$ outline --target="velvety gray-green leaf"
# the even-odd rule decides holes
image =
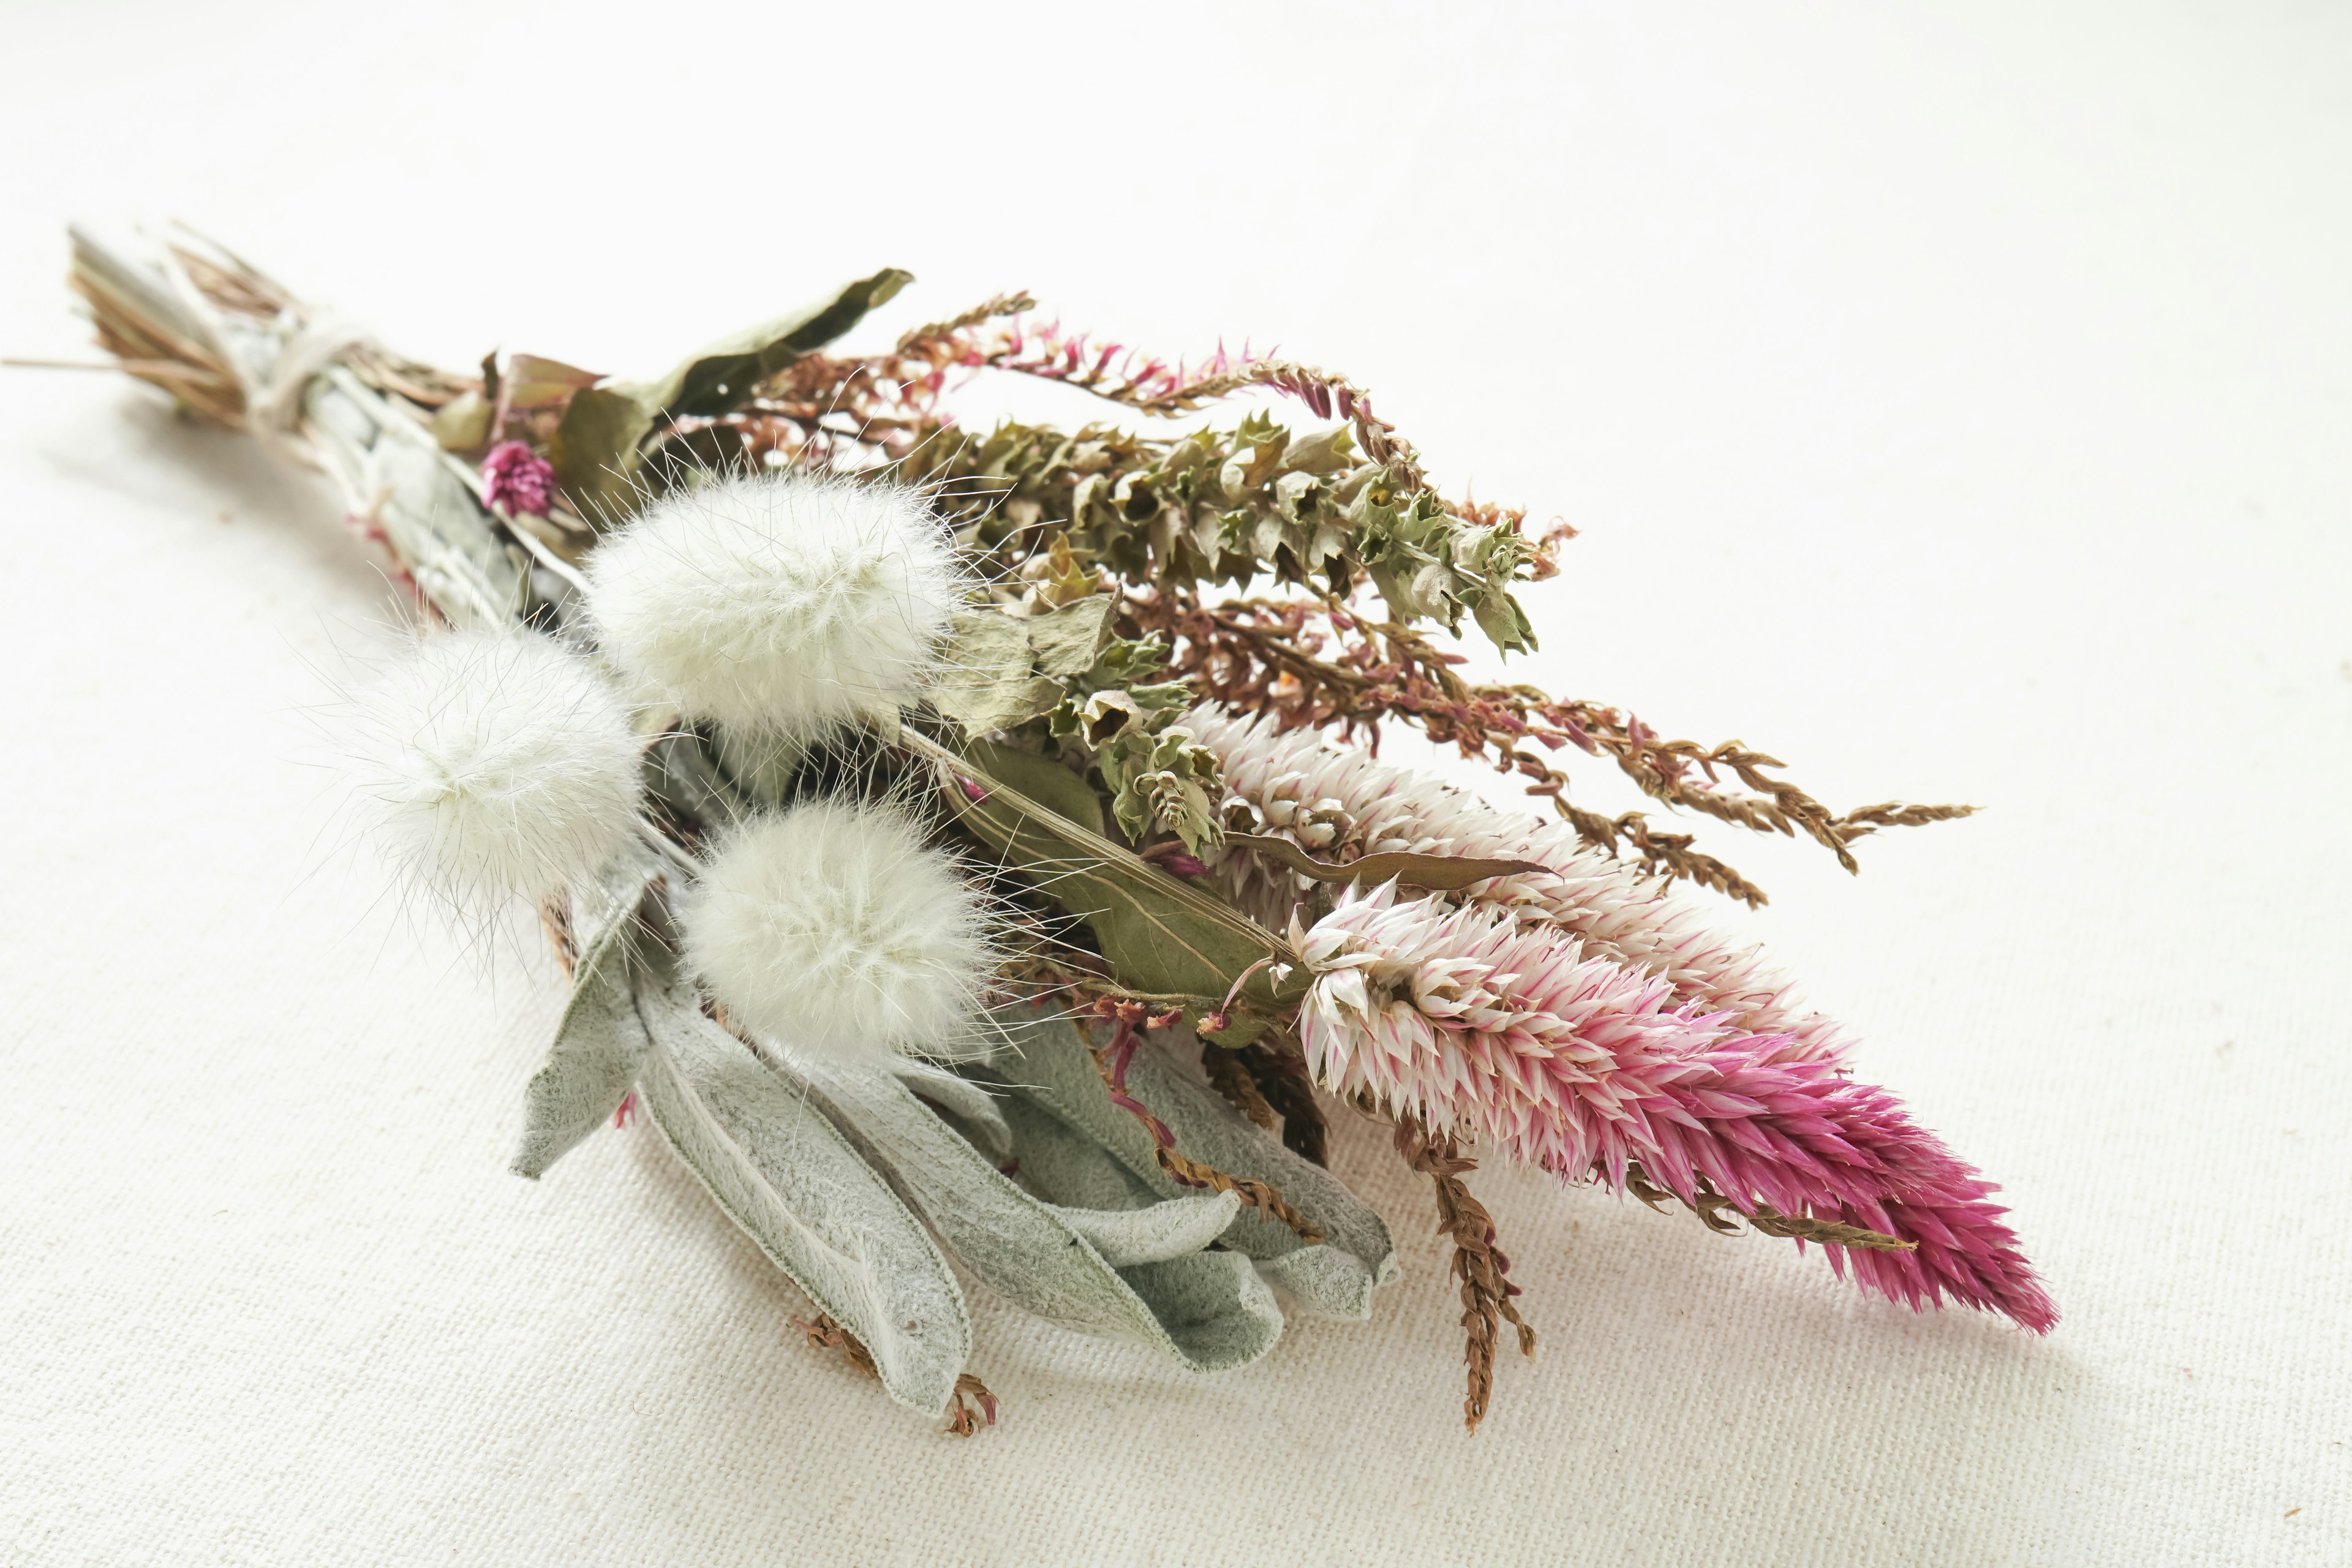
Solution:
[[[1116,1267],[1160,1261],[1204,1249],[1228,1228],[1242,1205],[1234,1193],[1198,1193],[1126,1210],[1106,1210],[1047,1205],[1055,1215],[1088,1241],[1107,1262]]]
[[[1027,1098],[1011,1094],[1003,1100],[1004,1115],[1014,1134],[1020,1184],[1059,1205],[1079,1205],[1093,1211],[1147,1209],[1160,1203],[1159,1195],[1097,1142]],[[1171,1338],[1193,1343],[1192,1355],[1210,1360],[1226,1352],[1221,1343],[1229,1333],[1249,1334],[1251,1321],[1276,1307],[1271,1296],[1252,1293],[1240,1277],[1248,1272],[1243,1254],[1208,1255],[1233,1260],[1224,1264],[1199,1264],[1188,1258],[1171,1259],[1173,1267],[1131,1266],[1120,1272],[1164,1325],[1204,1325],[1202,1332],[1171,1326]],[[1224,1318],[1215,1310],[1228,1289],[1245,1310],[1238,1323]],[[1201,1310],[1204,1294],[1212,1310]]]
[[[981,1281],[1045,1320],[1074,1331],[1157,1345],[1194,1371],[1223,1370],[1255,1360],[1272,1345],[1280,1327],[1278,1309],[1270,1319],[1248,1285],[1226,1270],[1220,1297],[1207,1277],[1188,1275],[1194,1290],[1181,1299],[1179,1336],[1164,1327],[1150,1304],[1116,1270],[1066,1212],[1040,1202],[1007,1179],[990,1160],[948,1128],[904,1086],[884,1074],[846,1072],[812,1078],[808,1089],[905,1200]],[[1101,1231],[1144,1252],[1193,1237],[1195,1251],[1223,1228],[1186,1211],[1156,1219],[1148,1209],[1140,1216],[1103,1216]]]
[[[1099,1143],[1075,1129],[1029,1096],[996,1089],[1012,1137],[1019,1183],[1054,1205],[1107,1211],[1140,1208],[1160,1201],[1158,1194]]]
[[[633,843],[602,876],[596,889],[573,903],[578,949],[573,970],[574,988],[544,1064],[525,1089],[525,1126],[511,1170],[534,1180],[612,1116],[632,1084],[646,1037],[632,1000],[631,954],[638,909],[661,869],[652,852]]]
[[[1241,1211],[1223,1238],[1225,1245],[1259,1261],[1264,1269],[1317,1314],[1351,1321],[1369,1318],[1372,1289],[1396,1277],[1393,1244],[1385,1224],[1330,1173],[1298,1156],[1243,1118],[1212,1090],[1178,1073],[1149,1042],[1129,1063],[1128,1091],[1168,1124],[1181,1153],[1232,1174],[1268,1182],[1327,1238],[1323,1244],[1304,1244],[1287,1226],[1251,1207]],[[1170,1197],[1188,1191],[1158,1166],[1150,1136],[1136,1119],[1112,1103],[1076,1026],[1065,1017],[1035,1008],[1002,1009],[997,1016],[1013,1047],[983,1070],[1015,1094],[1030,1100],[1103,1146],[1151,1190]]]
[[[962,1296],[939,1248],[890,1188],[810,1101],[802,1089],[754,1057],[749,1047],[703,1016],[690,991],[645,989],[637,1009],[649,1037],[638,1079],[655,1122],[726,1212],[808,1297],[866,1345],[890,1397],[929,1414],[944,1409],[970,1352],[971,1328]]]
[[[1013,1156],[1013,1136],[1004,1115],[1002,1099],[983,1087],[941,1067],[910,1059],[894,1070],[901,1081],[919,1097],[952,1114],[962,1131],[1000,1163]]]
[[[1201,1252],[1119,1269],[1119,1276],[1152,1310],[1155,1318],[1188,1363],[1206,1370],[1223,1370],[1246,1365],[1265,1354],[1284,1325],[1279,1301],[1245,1257],[1236,1251]]]

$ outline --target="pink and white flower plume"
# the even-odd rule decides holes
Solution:
[[[1749,1033],[1725,1013],[1678,1000],[1669,980],[1631,968],[1554,927],[1519,922],[1504,908],[1398,900],[1393,887],[1349,895],[1310,931],[1292,930],[1314,977],[1300,1023],[1307,1061],[1318,1081],[1340,1095],[1364,1093],[1434,1128],[1472,1135],[1570,1179],[1596,1178],[1622,1191],[1632,1166],[1687,1202],[1701,1196],[1702,1180],[1747,1213],[1767,1204],[1781,1214],[1854,1226],[1916,1244],[1908,1251],[1826,1247],[1833,1269],[1916,1310],[1952,1300],[2003,1313],[2034,1331],[2047,1331],[2057,1314],[1988,1195],[1997,1189],[1909,1118],[1887,1091],[1852,1081],[1790,1034]]]
[[[1750,1033],[1788,1035],[1793,1052],[1832,1060],[1843,1056],[1845,1037],[1834,1020],[1801,1005],[1792,985],[1749,945],[1727,942],[1664,886],[1580,840],[1569,826],[1506,813],[1439,779],[1380,763],[1360,751],[1335,746],[1313,731],[1279,731],[1275,715],[1241,718],[1205,703],[1187,712],[1182,721],[1218,759],[1232,799],[1249,808],[1258,831],[1291,838],[1318,858],[1339,864],[1381,851],[1535,860],[1550,869],[1475,883],[1454,898],[1509,910],[1523,920],[1550,923],[1583,940],[1586,951],[1662,974],[1677,1002],[1724,1014]],[[1328,896],[1324,887],[1236,847],[1218,856],[1213,867],[1229,897],[1260,922],[1282,930],[1299,902]],[[1310,923],[1322,910],[1310,902],[1306,918]]]

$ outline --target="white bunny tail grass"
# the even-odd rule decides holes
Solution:
[[[478,630],[425,636],[410,655],[356,694],[349,738],[358,800],[384,847],[422,887],[474,917],[513,896],[533,898],[590,880],[637,830],[641,747],[625,704],[590,664],[544,636],[519,630]]]
[[[950,534],[914,489],[785,470],[727,479],[663,498],[595,551],[586,570],[589,610],[607,656],[632,679],[666,693],[686,714],[748,732],[807,739],[862,712],[913,700],[934,676],[941,645],[967,586]]]
[[[981,998],[1000,961],[992,908],[950,854],[926,845],[918,819],[900,807],[822,798],[741,824],[723,837],[680,911],[685,956],[737,1027],[814,1068],[888,1068],[906,1056],[956,1058],[986,1054]]]

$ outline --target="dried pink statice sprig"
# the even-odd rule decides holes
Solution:
[[[1740,1210],[1851,1225],[1914,1245],[1902,1251],[1826,1246],[1834,1270],[1918,1310],[1948,1300],[2002,1313],[2038,1333],[2055,1324],[2056,1312],[1989,1196],[1998,1189],[1910,1119],[1887,1091],[1851,1080],[1784,1034],[1757,1035],[1675,998],[1666,980],[1632,969],[1555,928],[1523,923],[1500,908],[1400,899],[1387,888],[1349,895],[1310,931],[1293,930],[1314,979],[1301,1016],[1301,1045],[1317,1080],[1340,1095],[1361,1096],[1441,1130],[1476,1137],[1568,1179],[1596,1179],[1622,1192],[1633,1169],[1694,1207],[1717,1194]]]
[[[1552,923],[1583,940],[1589,951],[1664,977],[1676,1004],[1724,1014],[1748,1034],[1789,1036],[1793,1054],[1833,1061],[1843,1058],[1846,1041],[1836,1021],[1801,1005],[1792,986],[1754,947],[1724,939],[1667,886],[1583,842],[1569,825],[1507,814],[1439,779],[1379,763],[1362,751],[1337,747],[1314,731],[1280,731],[1276,715],[1239,718],[1215,704],[1201,704],[1181,721],[1219,760],[1230,795],[1254,813],[1259,832],[1290,838],[1311,855],[1339,865],[1381,851],[1534,860],[1549,869],[1475,883],[1448,898],[1506,909],[1522,920]],[[1240,847],[1212,853],[1219,884],[1236,904],[1263,923],[1281,930],[1299,902],[1326,897],[1325,886]]]
[[[995,369],[1076,386],[1108,400],[1140,406],[1194,405],[1204,388],[1211,396],[1221,395],[1227,382],[1262,361],[1246,345],[1235,355],[1220,342],[1213,354],[1197,364],[1150,355],[1119,342],[1016,313],[975,331],[963,331],[953,363],[963,367]]]

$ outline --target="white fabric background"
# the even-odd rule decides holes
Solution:
[[[365,857],[343,852],[304,724],[341,648],[373,647],[385,595],[320,489],[107,377],[0,375],[6,902],[0,964],[0,1563],[2318,1563],[2352,1560],[2352,1251],[2345,1241],[2352,552],[2352,16],[2335,5],[1162,7],[15,5],[5,7],[0,350],[80,356],[61,287],[66,219],[186,216],[420,356],[464,365],[497,343],[632,374],[881,263],[921,275],[866,339],[1024,285],[1078,321],[1171,353],[1249,338],[1360,377],[1450,482],[1578,521],[1564,578],[1528,595],[1546,643],[1532,678],[1634,708],[1668,732],[1763,745],[1830,801],[1968,798],[1977,820],[1869,841],[1857,881],[1807,847],[1706,837],[1773,891],[1769,910],[1721,918],[1769,942],[1866,1040],[1859,1061],[1998,1179],[2067,1317],[2046,1342],[1966,1311],[1921,1319],[1839,1287],[1819,1260],[1498,1169],[1480,1173],[1547,1349],[1505,1367],[1485,1431],[1461,1433],[1457,1333],[1423,1192],[1353,1123],[1337,1163],[1395,1223],[1409,1275],[1364,1329],[1299,1324],[1256,1370],[1193,1382],[978,1300],[978,1368],[1006,1400],[1005,1425],[970,1444],[940,1437],[785,1327],[803,1305],[644,1131],[602,1135],[535,1186],[504,1173],[520,1095],[558,1006],[558,981],[524,942],[490,963],[394,911]],[[1633,804],[1591,764],[1587,800]]]

